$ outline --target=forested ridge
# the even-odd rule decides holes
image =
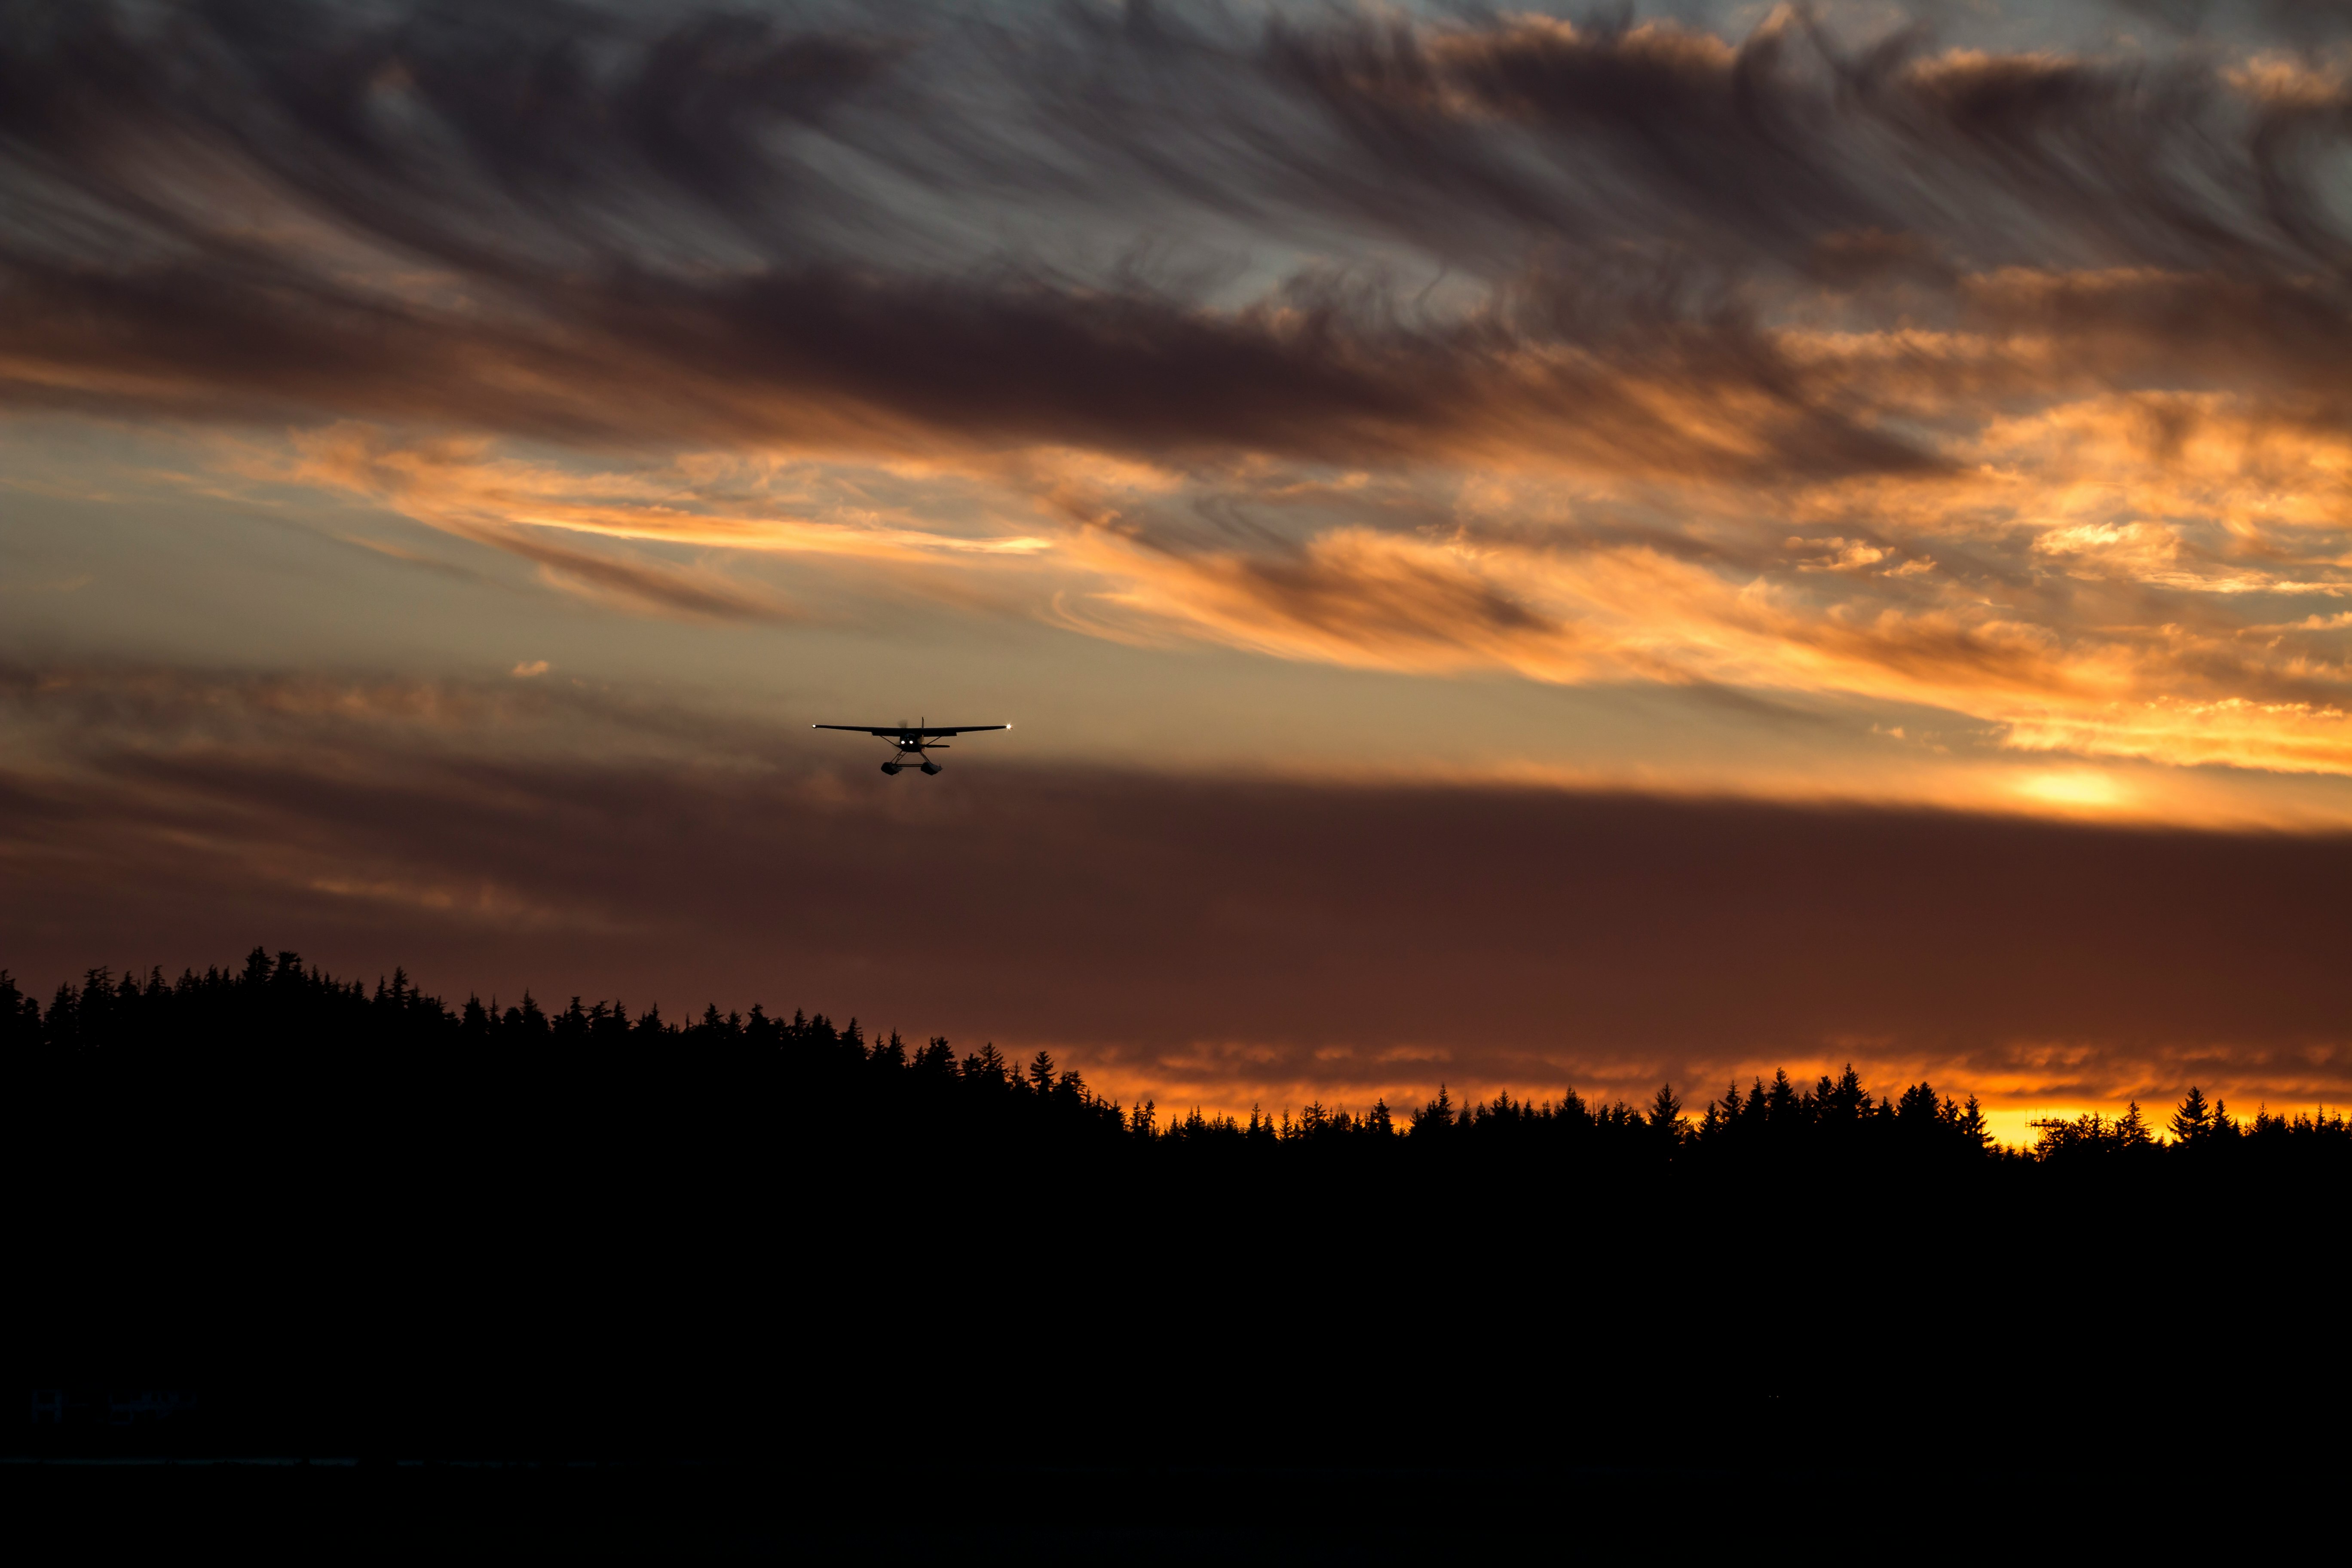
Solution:
[[[2036,1151],[1995,1148],[1971,1100],[1920,1083],[1876,1093],[1850,1071],[1801,1085],[1780,1074],[1687,1109],[1666,1089],[1643,1107],[1580,1099],[1276,1109],[1235,1120],[1116,1104],[1059,1065],[761,1009],[673,1021],[616,1003],[445,1005],[397,973],[359,984],[257,950],[240,969],[122,978],[97,970],[43,1005],[0,980],[0,1216],[16,1250],[19,1374],[37,1389],[194,1389],[170,1440],[207,1450],[451,1455],[769,1455],[811,1468],[954,1466],[971,1455],[1025,1464],[1878,1464],[1905,1452],[1968,1466],[2179,1449],[2251,1455],[2297,1428],[2258,1411],[2317,1372],[2341,1330],[2338,1250],[2352,1153],[2342,1117],[2235,1112],[2193,1091],[2163,1121],[2129,1114],[2046,1128]],[[2084,1376],[2164,1390],[2165,1421],[2017,1421],[2021,1391],[2074,1388]],[[36,1426],[16,1443],[157,1442],[146,1430]]]
[[[992,1043],[961,1056],[943,1037],[912,1046],[895,1032],[870,1041],[856,1019],[840,1027],[824,1015],[705,1010],[692,1022],[665,1021],[656,1005],[634,1016],[624,1001],[571,1002],[551,1013],[528,994],[509,1006],[471,997],[457,1008],[415,988],[399,968],[370,987],[305,966],[297,952],[254,948],[241,969],[138,975],[100,968],[58,987],[46,1009],[0,970],[0,1051],[20,1066],[90,1053],[121,1064],[302,1058],[311,1071],[441,1065],[461,1072],[531,1064],[625,1065],[635,1074],[749,1072],[833,1108],[962,1117],[974,1131],[1027,1131],[1103,1150],[1123,1144],[1288,1152],[1409,1145],[1418,1152],[1596,1159],[1702,1167],[1755,1160],[1927,1163],[1942,1170],[2123,1160],[2133,1169],[2161,1159],[2207,1169],[2285,1163],[2352,1171],[2352,1125],[2341,1111],[2237,1114],[2194,1085],[2161,1123],[2133,1104],[2124,1114],[2039,1122],[2037,1145],[2022,1152],[1996,1145],[1974,1094],[1957,1100],[1923,1081],[1874,1097],[1852,1068],[1801,1086],[1785,1073],[1729,1086],[1694,1112],[1668,1084],[1644,1106],[1588,1100],[1570,1088],[1556,1099],[1455,1103],[1448,1091],[1402,1114],[1381,1100],[1360,1111],[1312,1102],[1233,1115],[1165,1114],[1152,1102],[1123,1107],[1041,1050],[1024,1063],[1008,1060]]]

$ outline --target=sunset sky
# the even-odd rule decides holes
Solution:
[[[258,942],[371,979],[397,962],[439,994],[808,1010],[1060,1059],[1119,1098],[1221,1110],[1490,1093],[1707,1097],[1776,1066],[1980,1092],[2011,1140],[2033,1112],[2170,1102],[2193,1080],[2247,1112],[2352,1098],[2352,12],[2299,4],[1651,5],[1628,13],[1317,5],[91,4],[0,10],[0,961],[41,994],[87,967],[231,963]],[[942,777],[883,777],[879,744],[810,723],[1014,723],[956,744]]]

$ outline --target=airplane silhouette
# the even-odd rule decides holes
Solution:
[[[896,751],[892,760],[881,764],[881,772],[894,776],[911,763],[927,775],[941,773],[943,765],[929,759],[928,752],[949,749],[944,743],[929,739],[963,733],[1011,729],[1011,724],[949,727],[929,727],[920,721],[911,726],[902,720],[898,726],[864,726],[832,724],[813,724],[812,728],[864,733],[891,741]]]

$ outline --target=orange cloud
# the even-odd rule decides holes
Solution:
[[[1936,473],[1738,490],[1561,473],[1556,461],[1459,478],[1360,472],[1333,481],[1286,464],[1174,471],[1055,452],[878,468],[717,452],[628,469],[525,461],[482,441],[421,443],[348,423],[297,437],[291,459],[239,458],[249,474],[356,492],[422,522],[529,557],[579,584],[688,614],[790,614],[774,591],[730,573],[728,560],[790,554],[822,574],[828,560],[894,579],[917,595],[992,604],[1126,640],[1209,639],[1282,658],[1427,672],[1495,667],[1544,681],[1653,680],[1831,693],[1938,707],[1992,726],[2018,749],[2315,773],[2352,772],[2343,714],[2352,703],[2352,627],[2315,612],[2282,619],[2280,607],[2352,593],[2351,438],[2266,419],[2227,395],[2076,399],[1964,431]],[[1254,532],[1174,525],[1181,508],[1246,507]],[[634,553],[641,544],[698,552],[691,565]]]

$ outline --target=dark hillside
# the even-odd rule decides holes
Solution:
[[[88,982],[40,1007],[1,984],[10,1211],[32,1421],[8,1440],[16,1452],[289,1452],[366,1458],[772,1458],[791,1464],[1811,1465],[2238,1462],[2286,1440],[2264,1400],[2317,1373],[2341,1330],[2336,1279],[2352,1138],[2340,1118],[2239,1119],[2193,1095],[2161,1137],[2135,1121],[2053,1127],[2032,1155],[1990,1148],[1971,1103],[1918,1085],[1877,1098],[1853,1078],[1750,1085],[1689,1114],[1664,1090],[1652,1107],[1512,1101],[1210,1121],[1112,1106],[1049,1062],[865,1037],[820,1016],[634,1016],[621,1005],[450,1008],[394,977],[370,990],[257,952],[242,973]],[[186,1407],[100,1408],[125,1388],[185,1392]]]

